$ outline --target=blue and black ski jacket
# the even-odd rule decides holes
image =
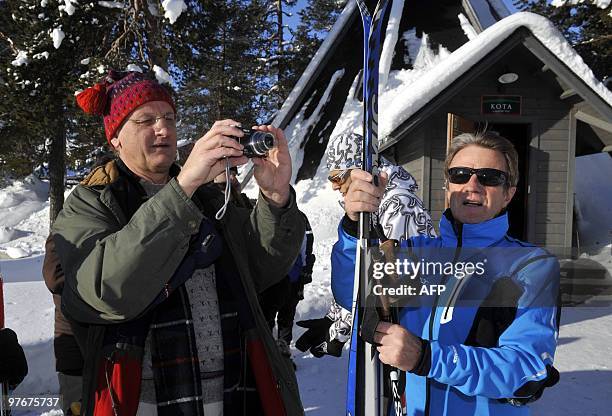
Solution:
[[[405,399],[408,415],[440,416],[495,415],[529,415],[529,408],[523,404],[539,397],[544,389],[558,381],[558,373],[552,368],[558,335],[559,264],[556,258],[543,249],[508,236],[508,215],[504,214],[480,224],[457,224],[448,209],[440,221],[440,238],[414,237],[401,244],[410,250],[412,261],[431,260],[437,253],[454,252],[454,262],[472,259],[478,254],[480,260],[485,259],[484,275],[476,277],[472,275],[462,279],[436,276],[419,276],[420,284],[426,286],[428,282],[443,283],[446,289],[442,294],[432,294],[417,305],[410,304],[399,311],[400,325],[423,339],[423,351],[416,369],[406,375]],[[339,238],[332,250],[332,290],[337,303],[350,310],[352,303],[353,281],[357,240],[351,231],[355,225],[346,216],[339,228]]]

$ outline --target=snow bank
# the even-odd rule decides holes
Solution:
[[[48,189],[48,183],[42,182],[34,176],[30,175],[24,179],[16,182],[7,187],[0,190],[0,257],[20,258],[43,252],[45,239],[48,232],[49,216]]]
[[[605,153],[576,157],[576,172],[574,180],[575,204],[575,209],[577,216],[577,224],[581,246],[591,247],[598,250],[602,247],[612,243],[612,181],[612,157]]]

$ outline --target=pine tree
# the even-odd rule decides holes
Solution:
[[[601,80],[605,80],[611,75],[612,61],[612,6],[610,5],[603,9],[599,7],[591,1],[574,4],[566,4],[557,8],[545,0],[515,0],[514,4],[519,10],[537,13],[550,19],[593,71],[596,77]]]
[[[265,75],[259,55],[265,41],[261,33],[266,7],[266,1],[245,1],[237,0],[219,1],[212,0],[202,4],[207,13],[193,18],[206,20],[206,36],[201,35],[190,43],[192,62],[180,62],[183,73],[179,86],[178,103],[181,120],[181,135],[190,140],[198,139],[216,120],[231,118],[248,126],[262,121],[267,115],[269,110],[265,99],[266,85],[262,81]]]
[[[0,102],[0,140],[5,146],[2,155],[3,167],[15,174],[23,173],[44,162],[48,162],[50,185],[51,223],[63,205],[65,162],[91,152],[92,148],[101,146],[105,141],[100,119],[87,117],[75,105],[73,93],[93,84],[106,74],[108,68],[125,68],[128,63],[137,63],[147,71],[157,66],[165,70],[171,66],[170,46],[173,32],[167,29],[168,24],[157,8],[141,0],[132,0],[123,8],[108,8],[95,1],[75,3],[69,0],[57,6],[44,0],[8,0],[0,4],[0,43],[2,50],[0,57],[0,92],[6,99]],[[15,143],[27,143],[26,151]],[[15,169],[16,164],[27,168]]]
[[[93,54],[104,43],[104,39],[94,39],[90,26],[94,20],[106,22],[110,20],[93,2],[80,5],[68,2],[58,7],[47,2],[8,0],[2,6],[4,10],[0,14],[0,23],[4,52],[0,58],[0,66],[4,80],[0,90],[5,98],[0,104],[0,112],[3,116],[2,121],[9,129],[3,129],[0,141],[13,145],[19,142],[27,143],[36,151],[16,152],[20,146],[11,146],[3,159],[22,164],[31,172],[34,165],[47,161],[50,175],[50,218],[52,222],[63,204],[66,140],[69,130],[69,120],[74,117],[73,92],[80,76],[86,72],[80,69],[80,60]]]
[[[298,13],[300,17],[300,22],[294,33],[294,37],[292,42],[291,65],[291,71],[283,81],[284,85],[283,90],[288,93],[297,81],[313,57],[323,41],[333,26],[344,7],[346,6],[347,0],[309,0],[306,6]]]

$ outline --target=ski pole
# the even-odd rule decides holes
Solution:
[[[11,412],[8,404],[9,402],[8,382],[5,380],[0,380],[0,416],[10,416]],[[3,329],[5,325],[4,305],[3,290],[3,280],[2,275],[0,270],[0,329]]]
[[[383,387],[383,369],[374,346],[360,339],[356,325],[363,325],[361,313],[365,310],[359,304],[360,300],[365,302],[367,295],[368,277],[367,262],[368,250],[373,246],[370,236],[371,215],[362,211],[359,216],[359,237],[356,255],[352,311],[354,336],[351,340],[351,355],[354,359],[349,358],[349,380],[347,388],[347,416],[382,416],[385,412],[382,395]],[[374,175],[374,184],[377,185],[378,163],[378,75],[383,22],[390,0],[379,0],[372,14],[364,0],[356,0],[362,20],[363,38],[363,124],[362,169]],[[394,396],[392,401],[397,402],[398,397]],[[390,383],[397,383],[393,378]]]

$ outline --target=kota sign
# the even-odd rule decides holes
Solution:
[[[484,114],[513,115],[521,115],[521,110],[522,96],[497,95],[495,96],[481,96],[481,113]]]

